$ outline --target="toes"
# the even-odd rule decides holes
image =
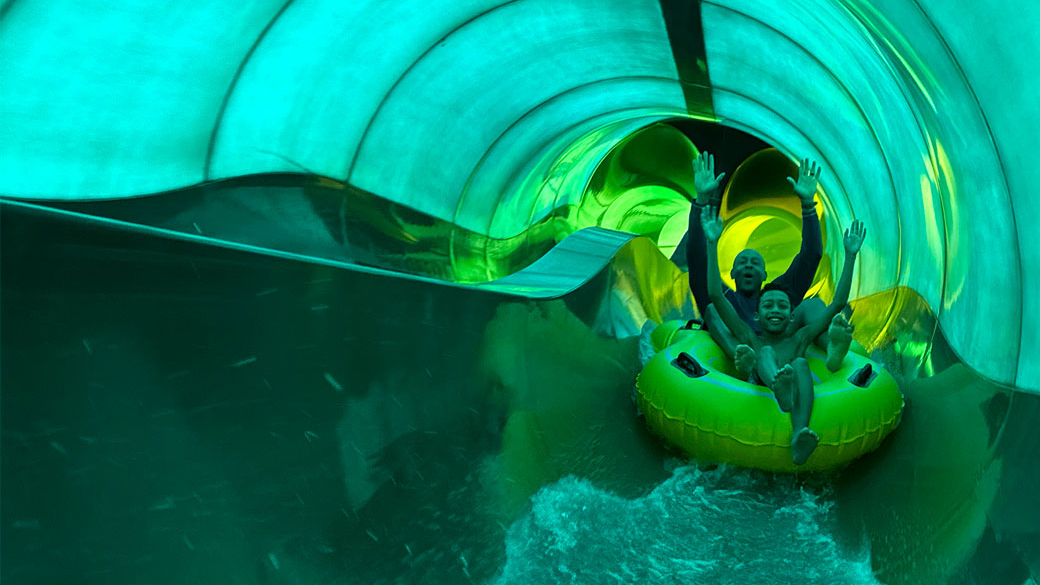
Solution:
[[[808,428],[804,428],[796,434],[792,441],[791,447],[792,451],[792,459],[796,465],[801,465],[806,462],[819,443],[819,438],[817,434]]]

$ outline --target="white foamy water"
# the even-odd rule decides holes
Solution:
[[[786,583],[840,585],[876,584],[866,552],[845,550],[833,539],[831,507],[825,496],[807,492],[791,479],[724,467],[705,472],[689,466],[677,468],[670,478],[645,496],[630,501],[599,489],[586,480],[569,477],[542,489],[532,500],[531,508],[507,531],[507,560],[496,582],[500,585],[632,583],[649,584],[761,584]]]

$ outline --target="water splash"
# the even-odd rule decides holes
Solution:
[[[499,585],[526,583],[678,583],[721,584],[794,582],[809,584],[875,584],[866,550],[847,550],[834,539],[832,509],[827,488],[802,487],[792,478],[722,467],[705,471],[692,466],[676,467],[671,477],[642,497],[628,500],[597,488],[588,481],[570,476],[539,491],[525,515],[510,527],[507,536],[507,561],[497,581]]]

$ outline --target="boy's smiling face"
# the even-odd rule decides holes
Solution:
[[[767,290],[760,296],[756,318],[764,332],[775,334],[783,333],[792,317],[792,310],[790,300],[787,294],[780,290]]]

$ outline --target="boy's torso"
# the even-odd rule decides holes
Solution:
[[[802,335],[796,333],[778,340],[767,341],[760,336],[755,336],[755,343],[754,348],[756,352],[760,351],[762,347],[771,346],[775,352],[776,358],[776,366],[781,367],[792,362],[799,357],[803,357],[807,348],[802,341]]]

